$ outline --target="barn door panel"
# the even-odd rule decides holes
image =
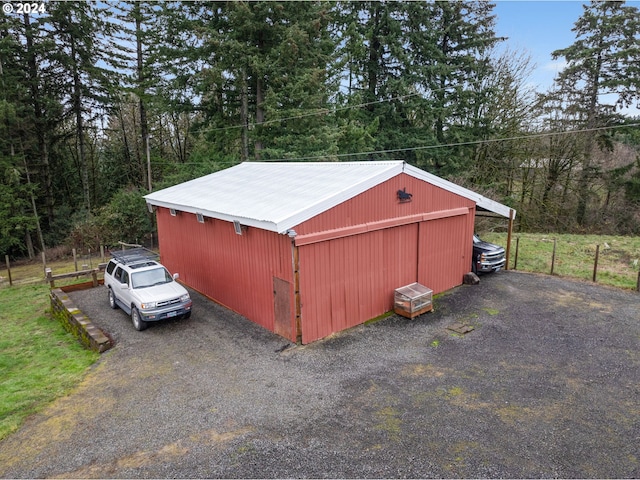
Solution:
[[[472,241],[467,231],[467,215],[460,215],[420,223],[419,232],[418,282],[430,288],[436,293],[442,292],[461,284],[464,273],[469,271],[471,260],[468,256],[468,244]]]
[[[291,283],[285,280],[273,276],[274,308],[275,317],[274,320],[274,332],[279,335],[288,339],[292,339],[292,317],[293,319],[291,302],[292,298],[291,294],[292,290]]]

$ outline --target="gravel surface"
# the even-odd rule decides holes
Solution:
[[[410,320],[393,315],[303,347],[294,345],[195,293],[192,318],[155,324],[143,332],[136,332],[124,312],[109,310],[105,287],[69,294],[82,311],[115,339],[116,347],[105,354],[75,391],[29,419],[20,430],[0,444],[0,477],[147,478],[302,478],[476,477],[547,478],[640,478],[640,294],[585,283],[511,271],[484,276],[479,286],[461,286],[435,299],[435,311]],[[475,328],[464,336],[447,329],[458,322]]]

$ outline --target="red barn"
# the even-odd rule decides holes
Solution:
[[[417,281],[438,293],[461,284],[463,275],[471,269],[472,241],[476,208],[488,210],[509,218],[510,208],[400,161],[370,161],[366,162],[279,163],[248,162],[147,195],[146,202],[155,207],[162,262],[172,271],[180,273],[181,280],[187,285],[266,328],[292,341],[310,342],[369,320],[393,309],[394,289]]]

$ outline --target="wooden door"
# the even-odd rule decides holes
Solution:
[[[274,332],[279,335],[288,339],[292,339],[292,309],[291,302],[292,296],[291,294],[292,290],[291,283],[285,280],[273,276],[274,308],[275,317],[274,320]]]

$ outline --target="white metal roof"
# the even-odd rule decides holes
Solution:
[[[282,233],[307,220],[403,172],[472,200],[481,208],[509,217],[510,208],[401,161],[367,161],[363,162],[244,162],[230,168],[152,193],[144,196],[148,204],[164,207],[229,221],[237,220],[242,224]]]

